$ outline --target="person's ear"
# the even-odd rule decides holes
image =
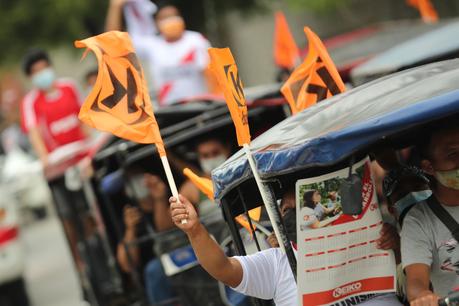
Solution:
[[[434,176],[435,172],[431,162],[428,160],[425,159],[421,161],[421,169],[428,174]]]

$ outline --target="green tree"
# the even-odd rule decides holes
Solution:
[[[0,61],[4,64],[17,59],[30,47],[38,45],[46,47],[59,45],[64,43],[71,46],[74,40],[83,38],[101,31],[104,23],[107,1],[94,0],[0,0],[0,46]]]

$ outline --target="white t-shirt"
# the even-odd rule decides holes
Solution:
[[[298,304],[297,289],[296,283],[287,258],[279,248],[271,248],[246,256],[238,256],[232,257],[240,261],[243,271],[243,277],[241,282],[234,290],[245,295],[267,300],[273,299],[277,306],[290,306]]]
[[[245,295],[267,300],[273,300],[276,306],[292,306],[299,305],[298,300],[297,286],[286,255],[278,248],[271,248],[246,256],[238,256],[232,257],[240,261],[243,271],[243,277],[241,282],[234,290]],[[371,306],[399,306],[403,305],[399,302],[394,293],[387,293],[389,294],[365,295],[350,298],[352,305]],[[340,301],[338,303],[333,305],[341,305]]]
[[[452,290],[459,285],[459,250],[458,243],[453,237],[451,233],[441,220],[438,219],[429,207],[427,202],[423,201],[415,205],[407,214],[404,220],[401,235],[401,251],[403,268],[413,264],[424,264],[430,266],[430,277],[435,293],[441,296],[445,296]],[[455,206],[443,206],[452,217],[459,222],[459,207]]]
[[[157,31],[153,19],[153,15],[157,9],[156,5],[149,0],[128,0],[124,6],[123,10],[126,23],[126,26],[131,37],[138,36],[142,36],[155,35]]]
[[[172,43],[166,41],[160,36],[151,35],[147,36],[133,36],[132,39],[134,46],[139,57],[148,63],[149,69],[158,100],[160,105],[168,105],[193,96],[205,94],[208,92],[207,85],[203,72],[209,63],[207,50],[211,44],[200,33],[191,31],[185,31],[181,39]]]

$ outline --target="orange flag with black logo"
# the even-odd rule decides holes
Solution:
[[[188,167],[183,170],[184,175],[203,193],[211,200],[214,200],[213,188],[211,180],[197,175],[191,170]],[[250,232],[252,233],[253,231],[248,220],[241,215],[240,215],[235,218],[235,220]],[[256,208],[251,210],[247,213],[252,220],[259,221],[261,216],[261,207]]]
[[[408,5],[409,5],[417,9],[420,13],[422,18],[425,23],[433,23],[437,22],[439,18],[437,12],[432,4],[430,0],[407,0]]]
[[[293,69],[299,61],[299,50],[291,33],[288,24],[284,15],[281,11],[275,12],[274,48],[274,59],[277,66],[282,67],[288,69]]]
[[[296,68],[289,78],[282,87],[281,91],[288,102],[291,108],[293,114],[297,113],[318,102],[345,91],[345,86],[332,60],[323,44],[317,35],[306,26],[304,30],[307,37],[309,46],[308,54],[302,64]]]
[[[95,85],[82,106],[79,115],[80,120],[92,127],[138,143],[155,143],[161,156],[165,156],[164,146],[154,114],[148,90],[142,69],[136,55],[128,34],[124,32],[112,31],[103,34],[75,42],[76,48],[87,48],[85,56],[89,49],[96,55],[98,62],[98,73]]]
[[[215,77],[223,93],[236,129],[237,139],[240,146],[250,143],[250,132],[248,122],[248,114],[242,81],[239,75],[235,61],[229,48],[209,48],[210,62],[209,66]]]

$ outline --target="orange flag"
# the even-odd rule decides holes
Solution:
[[[274,48],[274,59],[277,66],[289,69],[293,69],[299,61],[299,50],[291,33],[288,24],[284,15],[281,11],[275,12]]]
[[[345,91],[345,86],[330,56],[318,36],[307,27],[304,30],[307,37],[309,46],[308,54],[302,64],[296,68],[289,78],[282,87],[281,91],[291,107],[292,113],[294,114],[320,101],[328,98],[334,95]]]
[[[236,127],[237,139],[240,146],[250,143],[250,132],[248,122],[248,114],[242,81],[239,75],[235,61],[229,48],[217,49],[219,48],[209,48],[210,62],[209,66],[213,73],[223,93],[233,121]]]
[[[191,170],[188,167],[183,170],[184,175],[203,193],[211,200],[214,200],[213,188],[211,180],[206,178],[200,177]],[[241,215],[239,215],[234,219],[250,232],[252,233],[252,230],[248,221],[248,220]],[[261,207],[256,207],[258,208],[253,209],[248,212],[249,216],[252,220],[259,221],[261,214]]]
[[[417,9],[420,13],[422,18],[425,23],[434,23],[438,21],[438,15],[430,0],[407,0],[408,5],[409,5]]]
[[[193,172],[193,171],[186,167],[183,171],[184,175],[189,178],[191,182],[203,193],[211,200],[213,201],[214,200],[214,196],[212,182],[209,178],[200,177]]]
[[[75,42],[76,48],[86,48],[94,52],[98,61],[98,74],[94,87],[81,108],[79,115],[80,120],[92,127],[138,143],[155,143],[161,156],[166,156],[163,143],[156,120],[154,116],[151,102],[143,72],[136,55],[128,34],[124,32],[113,31]]]

